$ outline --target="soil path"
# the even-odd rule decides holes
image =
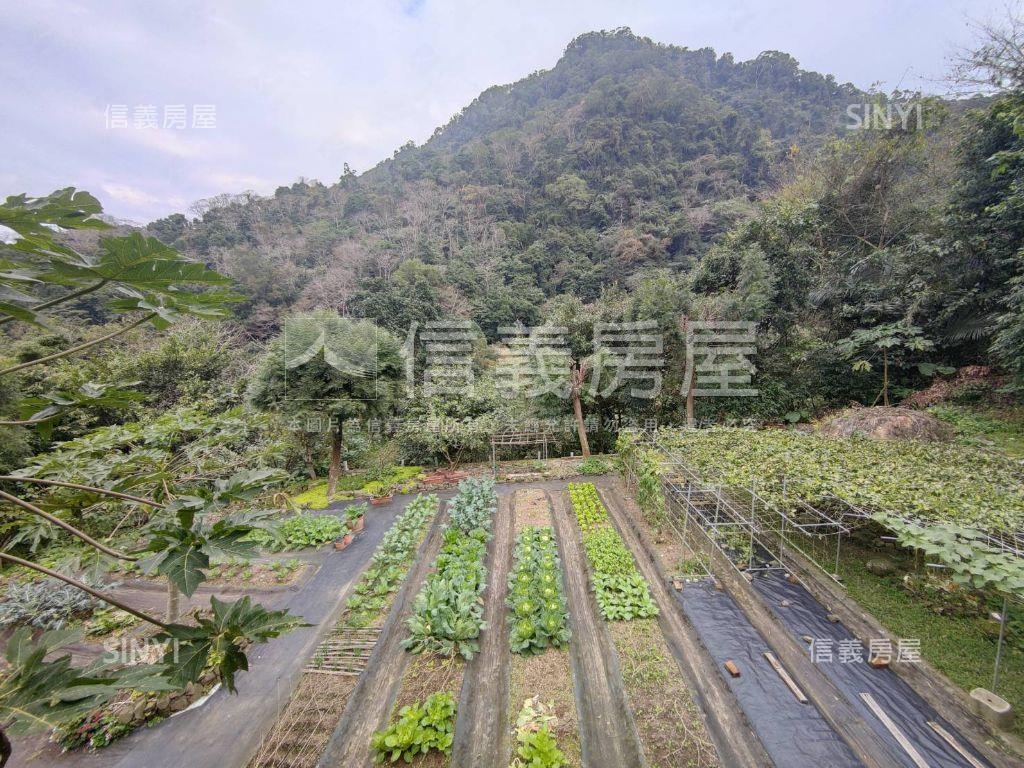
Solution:
[[[486,624],[481,636],[481,650],[467,666],[461,689],[451,768],[507,768],[509,761],[508,705],[509,691],[509,645],[506,601],[515,515],[512,493],[500,497],[488,554],[489,570],[489,584],[485,593],[486,605],[484,617]]]
[[[634,556],[640,570],[650,587],[652,596],[659,608],[658,622],[676,662],[706,717],[708,729],[725,765],[735,768],[756,768],[768,763],[767,755],[728,688],[703,649],[695,634],[687,624],[668,588],[667,581],[653,557],[640,532],[623,513],[624,506],[618,488],[601,483],[599,491],[617,529]]]
[[[588,768],[646,768],[646,763],[623,686],[618,658],[611,638],[589,589],[588,570],[578,529],[568,502],[566,491],[553,494],[553,518],[562,558],[563,575],[569,608],[572,637],[570,648],[584,766]]]
[[[359,768],[372,765],[370,742],[374,732],[385,727],[400,687],[409,656],[401,644],[406,635],[404,625],[411,611],[412,604],[440,548],[447,512],[437,514],[420,548],[416,560],[396,598],[382,629],[380,638],[359,680],[318,764],[319,768]]]

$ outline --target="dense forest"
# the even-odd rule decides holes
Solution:
[[[593,353],[593,322],[655,320],[665,336],[664,384],[655,400],[584,393],[587,409],[678,422],[683,415],[683,337],[679,318],[756,321],[759,398],[714,398],[696,403],[699,417],[802,420],[851,401],[870,404],[880,393],[884,350],[885,402],[927,385],[930,377],[963,365],[985,365],[1014,377],[1024,373],[1024,287],[1021,275],[1021,79],[1019,65],[989,44],[964,71],[984,80],[986,96],[951,100],[910,93],[872,93],[801,68],[791,55],[770,51],[743,63],[726,54],[661,45],[622,29],[581,35],[552,69],[486,91],[421,146],[404,145],[389,159],[360,175],[346,167],[336,183],[301,180],[269,196],[224,195],[148,225],[145,234],[232,279],[237,295],[231,320],[218,326],[188,323],[121,336],[105,359],[64,360],[42,380],[27,375],[15,386],[22,395],[40,395],[47,386],[65,391],[89,381],[138,379],[146,400],[127,406],[135,414],[200,400],[215,409],[252,400],[246,378],[290,314],[328,311],[370,320],[404,340],[411,327],[447,317],[467,320],[482,336],[473,363],[485,384],[497,356],[500,327],[553,323],[568,327],[577,360]],[[8,327],[12,358],[21,359],[68,346],[113,319],[103,288],[60,312],[44,334],[20,323]],[[406,415],[430,412],[471,419],[498,409],[493,391],[455,403],[405,402]],[[120,421],[125,413],[102,409],[71,414],[46,430],[47,439],[74,437],[93,426]],[[2,462],[10,465],[47,445],[39,435],[11,426]],[[903,119],[850,125],[858,108]],[[94,232],[70,233],[86,252],[96,247]],[[524,408],[545,415],[560,408],[535,402]]]

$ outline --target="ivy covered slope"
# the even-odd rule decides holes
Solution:
[[[435,570],[428,577],[414,603],[413,614],[408,621],[409,636],[404,643],[405,648],[415,653],[436,652],[445,655],[459,654],[470,660],[479,649],[479,634],[484,627],[482,594],[486,586],[487,571],[484,561],[497,500],[493,479],[468,479],[459,484],[459,493],[448,504],[449,524],[445,532],[441,550],[435,562]]]
[[[662,445],[679,450],[685,461],[707,478],[718,478],[727,485],[745,486],[755,482],[758,492],[772,502],[783,503],[782,478],[786,476],[786,491],[791,500],[821,501],[831,495],[881,514],[890,512],[932,522],[947,522],[1002,532],[1024,530],[1024,469],[1012,460],[993,453],[963,446],[905,441],[881,441],[864,438],[833,439],[791,430],[758,431],[739,428],[715,428],[706,430],[661,432]]]
[[[592,483],[570,483],[568,487],[574,511],[583,533],[583,543],[592,572],[592,581],[597,602],[602,615],[607,620],[626,620],[656,616],[659,610],[650,595],[648,584],[636,567],[632,556],[619,535],[611,524],[607,512]]]

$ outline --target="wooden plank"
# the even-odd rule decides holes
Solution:
[[[918,768],[931,768],[928,764],[897,725],[881,707],[870,693],[861,692],[860,696],[872,711],[889,731],[908,755]]]
[[[986,768],[986,766],[976,758],[956,740],[954,736],[950,733],[938,723],[933,721],[928,721],[928,725],[971,765],[974,768]]]
[[[783,681],[789,688],[799,702],[805,704],[810,701],[771,651],[766,651],[763,655],[768,661]]]

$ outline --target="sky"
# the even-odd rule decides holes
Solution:
[[[346,163],[358,173],[368,169],[411,140],[419,144],[490,85],[513,82],[536,70],[552,68],[571,39],[584,32],[625,26],[658,42],[731,53],[740,61],[767,49],[793,54],[803,68],[833,74],[841,82],[942,92],[950,57],[976,38],[970,22],[1000,17],[1007,0],[793,0],[683,0],[560,2],[556,0],[493,2],[486,0],[204,0],[97,0],[93,2],[0,0],[0,197],[25,192],[33,196],[71,185],[94,193],[112,216],[141,223],[175,212],[187,213],[193,202],[222,193],[268,193],[301,177],[334,183]]]

